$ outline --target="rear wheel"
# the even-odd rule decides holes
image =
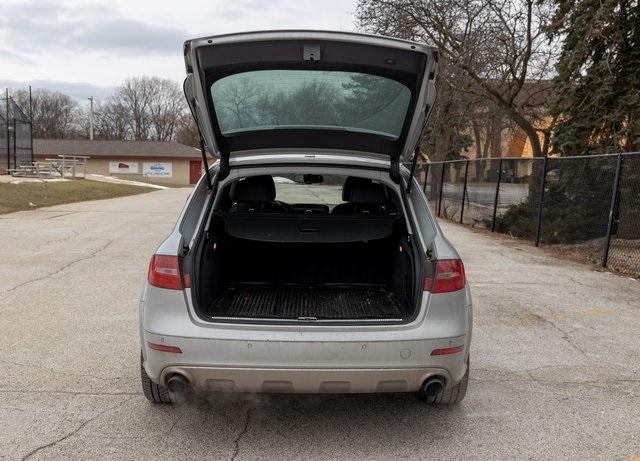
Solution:
[[[168,404],[172,402],[169,391],[166,387],[154,383],[147,374],[143,364],[143,359],[141,354],[140,364],[141,382],[144,395],[151,403],[158,404]]]
[[[448,389],[442,391],[435,395],[426,395],[421,391],[421,397],[426,403],[434,405],[451,404],[457,404],[463,400],[467,392],[469,377],[469,360],[468,358],[466,371],[460,382],[456,385]]]

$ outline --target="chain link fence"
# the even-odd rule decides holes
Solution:
[[[523,158],[493,158],[434,162],[419,166],[418,175],[423,180],[424,191],[436,216],[474,227],[479,227],[529,240],[538,245],[551,246],[559,253],[590,262],[636,277],[640,276],[640,153],[613,154],[570,157]]]
[[[7,96],[0,101],[0,171],[5,171],[19,167],[21,165],[30,165],[33,160],[32,131],[31,120],[11,97]]]

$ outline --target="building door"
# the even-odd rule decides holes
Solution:
[[[200,161],[190,161],[189,164],[189,168],[190,184],[194,184],[198,181],[201,176],[202,172],[202,162]]]

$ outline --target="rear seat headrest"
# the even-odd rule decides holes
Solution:
[[[372,204],[381,205],[386,203],[386,195],[383,185],[371,183],[366,185],[361,185],[352,189],[350,202],[358,204]]]
[[[272,177],[268,175],[264,175],[262,176],[252,176],[236,182],[231,186],[230,195],[233,202],[269,202],[275,199],[276,193],[275,184]]]
[[[360,186],[373,184],[371,179],[350,176],[345,179],[342,190],[342,200],[346,202],[351,201],[352,192],[354,188]]]

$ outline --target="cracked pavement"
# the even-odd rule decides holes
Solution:
[[[189,190],[172,189],[110,200],[79,203],[0,216],[0,234],[3,238],[0,266],[0,362],[5,376],[0,380],[0,459],[166,459],[205,457],[213,459],[355,459],[424,458],[439,459],[576,458],[633,460],[640,455],[640,282],[558,259],[527,244],[443,223],[444,232],[462,254],[473,289],[475,308],[471,379],[466,400],[458,407],[427,407],[411,395],[299,396],[294,395],[208,396],[206,400],[169,407],[150,406],[140,392],[138,369],[137,299],[151,254],[173,224]]]

